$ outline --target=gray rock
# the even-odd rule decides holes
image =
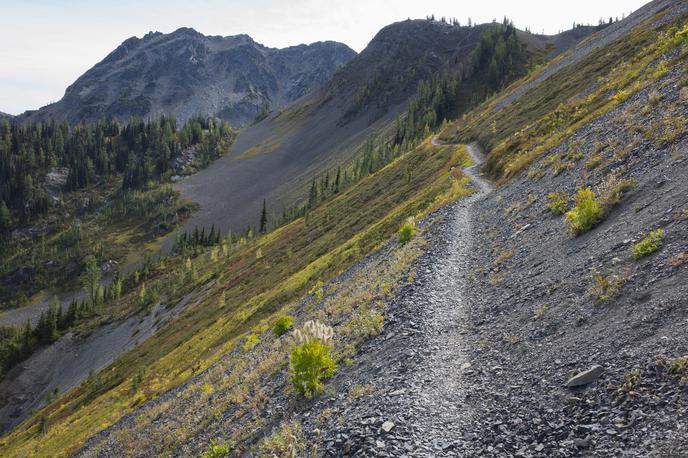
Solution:
[[[568,380],[565,385],[565,386],[570,388],[584,386],[589,384],[597,380],[604,371],[603,366],[595,365],[589,369],[581,372]]]
[[[382,429],[385,433],[389,433],[394,427],[395,425],[393,422],[389,421],[385,421],[382,425]]]

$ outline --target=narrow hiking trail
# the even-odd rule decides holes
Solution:
[[[445,242],[445,255],[436,259],[429,284],[416,300],[423,303],[421,310],[424,327],[424,347],[418,350],[427,352],[422,369],[414,372],[411,379],[412,390],[407,394],[409,411],[416,419],[415,427],[421,440],[418,445],[426,451],[450,453],[464,435],[465,429],[462,420],[468,420],[471,413],[461,406],[465,397],[463,387],[463,373],[471,369],[467,357],[466,339],[467,329],[468,300],[464,293],[469,288],[470,254],[474,248],[474,241],[472,225],[473,207],[492,190],[492,185],[480,176],[479,169],[483,159],[476,144],[471,144],[466,148],[476,164],[464,171],[470,177],[477,193],[461,201],[449,218]],[[432,144],[437,145],[435,137]]]
[[[362,356],[354,377],[359,385],[371,384],[375,391],[363,401],[325,402],[319,408],[330,408],[341,413],[340,421],[325,430],[323,436],[325,445],[324,456],[466,456],[473,438],[472,413],[468,404],[464,378],[472,372],[469,360],[468,322],[469,304],[466,292],[470,285],[471,253],[474,249],[473,222],[475,215],[474,206],[492,191],[492,185],[478,173],[483,157],[477,145],[471,144],[467,149],[475,164],[464,170],[476,190],[474,194],[438,211],[439,222],[433,224],[425,236],[429,243],[427,252],[416,263],[417,276],[413,283],[401,289],[387,309],[383,333],[360,351]],[[443,145],[434,137],[432,145]]]

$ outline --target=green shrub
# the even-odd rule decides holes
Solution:
[[[664,230],[660,228],[660,229],[653,230],[642,240],[632,246],[632,252],[635,259],[640,259],[651,254],[663,247],[663,238],[665,234]]]
[[[669,369],[669,372],[675,374],[681,374],[688,371],[688,355],[683,357],[679,357],[671,361]]]
[[[612,99],[618,103],[622,103],[626,101],[630,96],[627,91],[621,90],[619,92],[615,93],[612,97]]]
[[[246,339],[243,345],[243,352],[247,352],[253,349],[260,341],[259,337],[255,334],[250,334]]]
[[[399,243],[403,245],[407,243],[412,239],[415,234],[416,230],[414,225],[408,223],[403,225],[399,231]]]
[[[329,378],[333,375],[336,365],[332,357],[329,343],[333,334],[332,328],[318,322],[308,321],[302,330],[294,332],[297,344],[293,349],[290,356],[291,372],[291,381],[297,393],[307,397],[311,397],[321,392],[324,387],[323,380]]]
[[[621,385],[620,390],[628,393],[637,389],[640,384],[642,380],[642,373],[640,369],[634,369],[624,374],[624,383]]]
[[[570,199],[569,195],[563,192],[555,192],[547,195],[548,201],[549,199],[548,208],[552,213],[556,215],[563,214],[568,210],[568,203]]]
[[[281,336],[293,328],[294,318],[291,316],[286,315],[277,319],[273,327],[273,332],[276,336],[280,337]]]
[[[574,198],[575,205],[571,210],[566,213],[566,220],[571,234],[577,235],[591,229],[601,221],[604,215],[604,209],[597,200],[595,193],[589,188],[579,188]]]
[[[222,458],[229,457],[230,453],[230,449],[229,445],[225,442],[221,443],[213,439],[208,450],[200,458]]]
[[[313,296],[313,298],[316,303],[322,301],[324,297],[324,283],[320,280],[315,283],[315,285],[309,290],[308,294]]]
[[[594,281],[591,293],[597,303],[612,302],[619,296],[621,289],[628,279],[624,276],[620,275],[604,275],[598,272],[593,272],[593,281]]]

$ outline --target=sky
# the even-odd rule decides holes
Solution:
[[[280,47],[327,40],[341,41],[360,52],[380,29],[390,23],[411,18],[423,18],[429,15],[455,17],[464,25],[470,17],[475,24],[508,17],[521,29],[530,28],[532,32],[552,34],[571,28],[574,22],[597,24],[600,18],[621,17],[645,4],[648,0],[580,0],[561,2],[549,0],[349,0],[342,1],[325,0],[0,0],[0,111],[15,114],[57,101],[63,96],[65,88],[130,36],[144,36],[149,31],[171,32],[180,27],[192,27],[203,34],[225,36],[246,33],[265,46]]]

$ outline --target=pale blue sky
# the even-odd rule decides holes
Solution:
[[[170,32],[182,26],[188,26],[208,35],[233,35],[245,33],[267,46],[279,47],[325,40],[342,41],[359,52],[380,28],[392,22],[409,18],[422,18],[430,14],[457,18],[464,24],[469,16],[475,22],[488,22],[494,18],[511,17],[518,27],[551,34],[571,27],[573,23],[597,23],[600,17],[620,16],[640,7],[647,0],[581,0],[562,2],[547,0],[403,0],[393,1],[371,0],[136,0],[0,0],[0,111],[16,114],[28,109],[35,109],[61,98],[66,87],[128,37],[141,36],[150,31]]]

